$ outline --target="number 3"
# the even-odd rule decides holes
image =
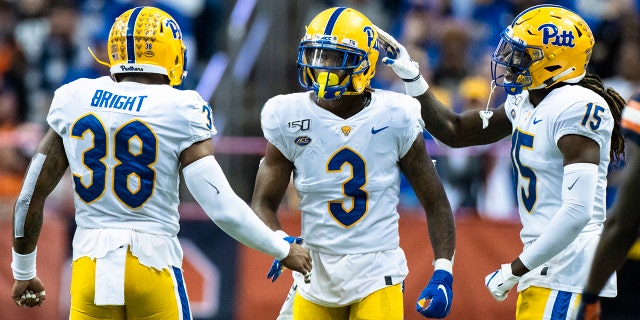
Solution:
[[[352,198],[352,209],[345,209],[343,201],[330,201],[328,205],[328,210],[337,222],[343,226],[348,228],[362,219],[366,214],[368,210],[368,193],[362,188],[367,182],[366,164],[363,158],[359,154],[352,150],[346,147],[341,149],[331,156],[327,164],[327,172],[338,172],[342,171],[344,165],[350,165],[351,169],[351,178],[345,181],[342,185],[342,191],[344,195]]]

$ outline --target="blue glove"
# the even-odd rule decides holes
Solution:
[[[435,270],[435,271],[429,283],[421,293],[416,304],[416,310],[424,316],[428,318],[445,318],[449,313],[451,308],[453,295],[452,288],[453,279],[452,274],[444,270]]]
[[[271,279],[272,282],[276,281],[282,272],[283,267],[282,266],[280,260],[276,259],[275,258],[270,269],[267,275],[267,278]],[[301,244],[302,244],[303,240],[303,239],[299,237],[288,236],[283,238],[285,240],[290,243]]]

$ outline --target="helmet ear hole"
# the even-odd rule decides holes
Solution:
[[[576,25],[574,25],[574,27],[578,35],[578,38],[582,37],[582,32],[578,26]]]
[[[553,72],[561,68],[562,67],[558,65],[554,65],[552,66],[548,66],[544,68],[549,72]]]

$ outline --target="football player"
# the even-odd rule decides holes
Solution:
[[[416,309],[427,318],[443,318],[449,313],[452,303],[452,264],[455,246],[455,231],[454,220],[448,200],[425,145],[419,102],[408,95],[370,88],[370,80],[375,75],[378,56],[378,33],[369,19],[353,8],[336,7],[320,12],[308,25],[299,45],[297,61],[299,83],[308,91],[273,97],[266,102],[261,113],[261,124],[267,143],[266,154],[258,170],[252,202],[252,207],[269,226],[285,235],[277,216],[277,210],[293,174],[293,182],[300,199],[302,234],[305,247],[310,249],[314,272],[308,276],[295,272],[293,290],[281,312],[280,319],[378,319],[382,320],[403,319],[403,282],[408,272],[405,254],[399,246],[398,213],[400,178],[404,172],[425,210],[433,252],[435,271],[428,285],[418,298]],[[268,276],[275,280],[280,273],[276,260]]]
[[[36,275],[36,253],[45,200],[69,167],[73,179],[76,231],[73,240],[70,319],[192,319],[181,267],[183,254],[177,235],[179,230],[179,171],[183,173],[186,185],[209,217],[224,231],[242,243],[280,259],[286,267],[306,274],[312,269],[308,250],[296,244],[290,244],[267,227],[233,191],[213,155],[212,135],[216,133],[210,105],[194,91],[176,89],[186,75],[185,66],[186,49],[179,26],[170,15],[154,7],[136,7],[121,14],[113,23],[108,40],[109,62],[111,77],[78,80],[62,86],[55,93],[47,119],[50,127],[31,162],[15,207],[12,269],[15,280],[12,293],[15,304],[25,307],[40,305],[46,300],[43,282]]]
[[[420,100],[427,130],[441,141],[453,148],[492,143],[511,135],[513,169],[522,228],[520,235],[523,245],[522,254],[485,277],[485,285],[496,300],[503,301],[512,287],[518,284],[516,319],[562,319],[574,310],[579,300],[605,219],[605,194],[607,170],[612,157],[621,157],[624,152],[624,139],[617,124],[625,101],[615,91],[604,87],[599,77],[585,72],[595,43],[589,25],[577,14],[558,5],[540,5],[531,7],[520,13],[502,33],[500,42],[492,55],[492,86],[502,86],[507,94],[506,101],[497,108],[456,114],[437,100],[430,91],[416,64],[409,58],[405,48],[389,35],[380,30],[383,38],[400,52],[397,56],[386,57],[382,60],[406,81],[406,92]],[[600,294],[607,297],[616,296],[616,284],[613,276]]]
[[[587,283],[584,290],[579,312],[576,320],[600,320],[600,305],[598,296],[610,277],[622,263],[632,247],[638,238],[638,229],[640,225],[640,215],[638,211],[638,201],[637,192],[640,188],[640,148],[640,93],[636,93],[629,101],[622,114],[621,125],[626,136],[631,142],[627,144],[628,155],[624,171],[624,179],[620,187],[613,207],[610,211],[602,236],[597,248]]]

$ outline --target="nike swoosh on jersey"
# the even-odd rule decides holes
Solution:
[[[572,190],[572,189],[580,178],[579,176],[568,188],[568,190]]]
[[[534,125],[542,121],[542,119],[535,119],[534,117],[533,123]]]
[[[373,134],[375,134],[379,132],[388,128],[390,126],[386,126],[378,129],[374,129],[376,128],[372,127],[371,132]]]
[[[440,290],[442,290],[444,294],[446,302],[447,307],[449,303],[447,292],[445,287],[443,286],[445,285],[439,284],[437,288]]]
[[[220,194],[220,192],[218,188],[210,182],[206,180],[204,180],[216,190],[217,194]]]

